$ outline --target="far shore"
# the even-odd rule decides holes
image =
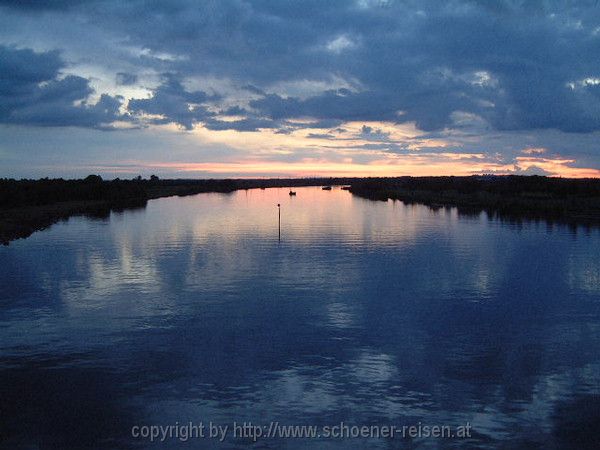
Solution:
[[[82,180],[49,179],[33,180],[0,179],[0,243],[7,244],[13,240],[26,237],[57,222],[73,216],[108,217],[111,211],[144,207],[149,199],[173,196],[183,196],[212,192],[229,193],[242,189],[315,186],[349,185],[352,194],[372,200],[399,200],[405,203],[421,203],[432,207],[455,206],[465,213],[483,211],[503,217],[534,218],[573,224],[600,225],[600,179],[568,179],[537,176],[503,176],[433,177],[359,178],[293,178],[186,180],[161,180],[154,176],[149,179],[115,180],[107,181],[94,174]]]
[[[456,206],[461,214],[472,214],[484,211],[493,216],[509,220],[537,219],[574,225],[600,225],[600,179],[577,179],[555,178],[540,176],[505,176],[485,175],[483,176],[455,177],[450,176],[438,177],[418,177],[374,178],[358,180],[352,183],[350,191],[355,195],[372,200],[399,200],[407,204],[416,203],[427,205],[433,208]]]

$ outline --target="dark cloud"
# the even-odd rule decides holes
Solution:
[[[71,8],[71,7],[86,3],[86,1],[94,1],[92,0],[0,0],[0,6],[17,9],[32,10],[32,11],[39,10],[41,11],[46,10],[63,10]]]
[[[316,129],[337,128],[343,121],[336,119],[322,119],[320,120],[310,121],[308,122],[304,121],[300,122],[292,120],[286,121],[285,124],[290,127],[296,128],[311,129]]]
[[[61,60],[57,51],[42,53],[36,53],[29,49],[17,49],[0,45],[0,80],[2,83],[3,93],[10,89],[17,91],[31,84],[46,81],[55,77],[64,64]]]
[[[242,86],[242,89],[246,90],[252,93],[260,95],[266,95],[266,93],[262,90],[252,85],[244,85],[246,86]]]
[[[208,111],[203,104],[211,98],[209,95],[202,91],[195,91],[191,92],[186,90],[177,77],[171,74],[165,74],[163,82],[158,88],[154,90],[152,97],[145,99],[134,99],[129,101],[128,108],[132,113],[139,114],[147,114],[159,117],[149,119],[150,122],[157,123],[168,123],[173,122],[178,124],[188,130],[193,128],[194,124],[210,117],[215,114]]]
[[[307,138],[314,139],[326,139],[328,140],[335,139],[335,136],[331,134],[327,133],[309,133],[307,136]]]
[[[251,114],[248,110],[237,105],[236,105],[223,110],[221,110],[220,113],[221,115],[234,116],[246,116]]]
[[[116,83],[119,85],[127,86],[136,84],[138,80],[138,79],[137,75],[129,73],[122,72],[118,72],[116,75]]]
[[[389,140],[391,134],[384,132],[379,128],[375,129],[370,126],[363,125],[361,129],[360,137],[366,140],[381,141],[385,141]]]
[[[111,38],[119,37],[131,47],[145,50],[137,56],[129,56],[127,63],[161,72],[178,73],[178,81],[168,80],[154,90],[153,98],[131,100],[128,107],[133,115],[150,114],[161,116],[155,123],[174,122],[188,129],[200,123],[212,129],[255,129],[280,125],[282,133],[301,125],[289,125],[302,117],[322,121],[414,121],[420,129],[430,132],[454,126],[452,114],[459,110],[480,117],[497,130],[528,130],[548,128],[580,133],[600,130],[600,98],[598,85],[583,80],[600,78],[600,10],[595,0],[566,2],[506,0],[372,1],[305,1],[229,0],[211,1],[173,0],[169,2],[107,0],[99,2],[0,2],[26,16],[33,9],[55,9],[53,21],[62,13],[65,24],[81,18]],[[197,77],[228,80],[253,97],[226,108],[209,108],[215,101],[202,91],[190,92],[181,86],[182,80]],[[39,54],[29,72],[17,62],[20,77],[40,77],[42,81],[56,78],[56,53]],[[302,94],[281,86],[295,81],[314,82],[315,88]],[[212,111],[222,110],[245,118],[234,122],[219,122]],[[119,71],[117,84],[136,84],[135,74]],[[318,82],[330,83],[329,89],[318,88]],[[31,54],[23,53],[11,58],[31,58]]]
[[[515,166],[513,173],[520,175],[531,175],[550,176],[555,174],[535,165],[531,165],[524,169],[519,166]]]
[[[205,127],[212,130],[234,130],[244,132],[256,131],[260,129],[278,128],[279,124],[273,121],[267,119],[249,118],[248,119],[244,119],[232,121],[221,121],[213,119],[207,119],[204,124]]]
[[[45,126],[76,126],[96,128],[110,128],[111,123],[124,117],[118,112],[123,99],[103,94],[96,104],[87,104],[88,97],[94,92],[87,79],[72,75],[60,77],[60,70],[65,66],[57,52],[36,53],[28,49],[23,50],[0,46],[0,123],[6,123]]]
[[[313,118],[330,121],[337,121],[362,120],[398,120],[398,107],[386,97],[372,92],[365,92],[353,94],[342,93],[338,90],[329,90],[322,94],[304,99],[293,97],[282,97],[276,94],[269,94],[259,99],[250,102],[250,106],[266,116],[275,119]]]

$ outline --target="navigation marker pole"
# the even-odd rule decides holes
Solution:
[[[279,203],[277,204],[278,208],[278,240],[281,241],[281,212],[280,205]]]

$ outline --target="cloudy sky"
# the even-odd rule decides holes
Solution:
[[[490,173],[546,174],[566,176],[600,176],[600,5],[598,1],[486,0],[402,1],[385,0],[319,1],[174,0],[0,1],[0,177],[79,176],[97,172],[108,178],[155,174],[165,177],[361,175],[418,175]]]

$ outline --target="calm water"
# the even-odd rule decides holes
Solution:
[[[580,448],[597,444],[600,418],[600,232],[531,223],[519,225],[490,220],[484,215],[461,217],[453,210],[362,200],[338,189],[301,188],[294,198],[283,188],[154,200],[145,209],[114,213],[107,220],[74,218],[0,249],[0,446],[7,448],[405,448],[474,447],[533,448]],[[472,425],[471,439],[400,438],[344,439],[253,439],[233,437],[231,427],[245,421],[267,427],[272,420],[284,425],[418,425]],[[224,444],[202,437],[183,442],[175,438],[156,443],[132,436],[132,426],[185,424],[191,421],[231,426]],[[282,241],[277,240],[277,202],[282,204]]]

